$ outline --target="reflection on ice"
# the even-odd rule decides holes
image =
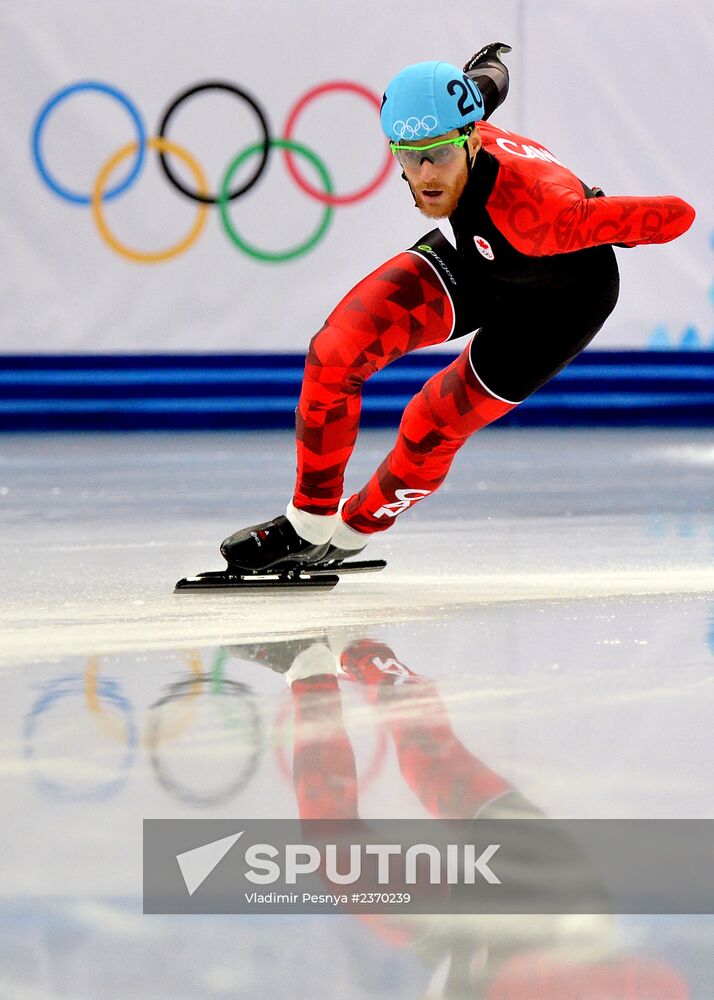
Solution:
[[[35,781],[47,792],[67,800],[99,800],[112,797],[121,789],[134,763],[137,750],[137,733],[131,704],[121,692],[120,684],[113,679],[99,678],[96,658],[91,658],[85,674],[64,676],[41,686],[35,701],[25,717],[24,748]],[[72,741],[68,741],[63,725],[58,729],[53,723],[53,714],[73,718]]]
[[[160,785],[179,801],[200,807],[219,806],[236,798],[255,774],[263,747],[262,723],[249,686],[222,676],[223,653],[219,652],[208,676],[195,676],[172,683],[167,691],[151,706],[146,738],[152,767]]]
[[[3,515],[11,529],[1,541],[6,588],[0,612],[3,831],[0,885],[0,995],[10,997],[264,998],[322,997],[499,1000],[694,1000],[712,996],[712,922],[704,918],[478,917],[359,920],[345,917],[142,917],[141,823],[144,818],[350,816],[368,825],[373,818],[470,817],[508,807],[547,817],[711,817],[714,603],[711,443],[703,432],[680,434],[489,432],[457,461],[444,491],[378,543],[389,567],[379,577],[345,581],[325,599],[178,600],[171,591],[177,577],[220,565],[216,543],[239,524],[263,520],[287,492],[294,461],[291,435],[147,437],[140,439],[6,439],[3,443]],[[389,442],[365,434],[353,470],[359,482]]]
[[[13,905],[5,904],[9,928],[0,943],[7,983],[33,981],[40,956],[50,984],[67,975],[62,943],[68,935],[98,956],[121,947],[131,953],[144,981],[143,996],[252,994],[266,969],[258,969],[276,922],[293,943],[270,955],[270,994],[291,997],[316,983],[297,942],[320,926],[323,974],[353,983],[346,995],[500,999],[664,1000],[693,997],[695,984],[675,954],[648,941],[657,927],[652,918],[633,923],[606,914],[183,918],[189,924],[178,930],[176,919],[141,917],[136,834],[143,815],[351,817],[369,828],[371,815],[433,816],[440,819],[548,815],[484,751],[496,724],[506,731],[515,724],[536,734],[529,751],[536,767],[540,757],[537,720],[519,712],[518,701],[531,696],[515,661],[496,683],[464,653],[475,639],[465,631],[435,637],[427,626],[412,626],[401,638],[406,658],[384,628],[381,636],[352,630],[234,645],[214,650],[89,657],[82,673],[61,660],[34,668],[43,682],[28,677],[28,706],[22,731],[31,798],[15,782],[7,790],[22,809],[52,831],[59,853],[38,841],[14,846]],[[12,926],[22,926],[30,913],[43,934],[17,950]],[[92,996],[94,967],[72,973],[73,997]],[[629,671],[601,676],[614,702],[633,680]],[[598,617],[604,646],[622,658],[623,644],[607,647],[618,609]],[[587,899],[597,900],[597,878],[584,867],[578,884]],[[102,959],[103,978],[121,984],[124,970]],[[44,869],[29,896],[21,889],[30,866]],[[364,961],[383,969],[383,981],[364,983]],[[72,878],[59,878],[53,867],[63,856],[71,864]],[[560,733],[565,754],[575,747],[567,728]],[[552,687],[567,687],[567,674],[550,674]],[[609,725],[607,699],[594,710]],[[700,635],[699,660],[709,653]],[[646,637],[652,624],[636,627]]]

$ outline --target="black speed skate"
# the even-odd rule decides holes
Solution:
[[[202,573],[194,577],[178,580],[174,592],[217,590],[320,587],[331,590],[339,581],[339,574],[347,572],[375,572],[387,566],[384,560],[360,561],[345,561],[347,551],[336,548],[329,543],[315,544],[299,536],[286,516],[282,515],[273,520],[243,529],[230,536],[221,544],[221,552],[228,564],[226,570]]]
[[[230,569],[236,569],[240,572],[258,572],[280,567],[286,570],[295,568],[311,562],[319,562],[326,554],[329,548],[329,542],[322,544],[314,544],[299,536],[286,516],[282,515],[270,521],[240,530],[227,538],[221,545],[221,551]]]

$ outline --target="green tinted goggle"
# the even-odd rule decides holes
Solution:
[[[469,134],[463,134],[451,139],[441,140],[433,143],[420,146],[411,146],[393,142],[388,143],[392,152],[403,167],[412,168],[419,167],[424,159],[438,166],[446,165],[456,160],[461,150],[469,138]]]

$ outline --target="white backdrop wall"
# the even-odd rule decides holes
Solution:
[[[3,151],[0,296],[3,353],[301,351],[337,300],[363,276],[433,226],[416,212],[395,168],[376,192],[354,204],[336,208],[326,235],[312,251],[287,263],[268,263],[248,257],[228,240],[214,205],[200,237],[181,255],[160,263],[137,263],[114,251],[100,235],[89,208],[53,194],[34,163],[30,140],[39,112],[57,90],[79,81],[101,81],[124,93],[137,108],[148,135],[154,135],[165,108],[182,90],[203,81],[224,80],[250,92],[261,105],[277,138],[296,99],[315,86],[333,80],[354,80],[379,95],[391,74],[410,62],[440,57],[460,65],[482,44],[498,39],[511,43],[511,94],[493,120],[543,142],[581,177],[613,194],[679,194],[697,207],[698,219],[689,234],[671,245],[618,251],[624,284],[620,304],[595,344],[602,348],[646,347],[659,336],[677,344],[686,333],[707,348],[712,343],[713,199],[714,8],[709,0],[577,0],[456,0],[440,8],[427,0],[392,5],[362,0],[331,4],[308,0],[286,5],[273,0],[26,0],[18,4],[3,0],[0,60]],[[137,135],[126,109],[109,96],[82,90],[55,107],[41,132],[44,163],[59,184],[87,194],[106,160]],[[334,91],[315,100],[300,117],[293,136],[324,160],[338,192],[355,190],[377,174],[385,153],[376,110],[364,98]],[[167,182],[151,150],[133,185],[103,206],[108,227],[119,241],[143,251],[170,246],[189,232],[199,208]],[[304,240],[320,220],[324,207],[300,191],[287,172],[281,151],[276,148],[258,185],[230,206],[230,220],[249,242],[279,251]],[[214,90],[197,96],[177,109],[167,135],[196,157],[214,190],[237,153],[260,138],[254,113],[237,98]],[[131,157],[111,175],[110,185],[128,173]],[[186,184],[194,183],[175,158],[171,159]],[[315,175],[299,161],[307,179],[316,184]]]

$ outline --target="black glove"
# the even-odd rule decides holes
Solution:
[[[507,95],[509,87],[509,74],[508,67],[500,60],[502,55],[512,50],[508,43],[496,42],[485,46],[472,56],[464,66],[463,71],[471,79],[475,81],[484,99],[484,113],[483,118],[487,119],[503,102]]]
[[[463,68],[463,72],[470,76],[474,70],[482,64],[488,64],[494,61],[501,62],[500,55],[512,52],[512,47],[506,43],[498,42],[490,43],[482,48],[470,58]]]

